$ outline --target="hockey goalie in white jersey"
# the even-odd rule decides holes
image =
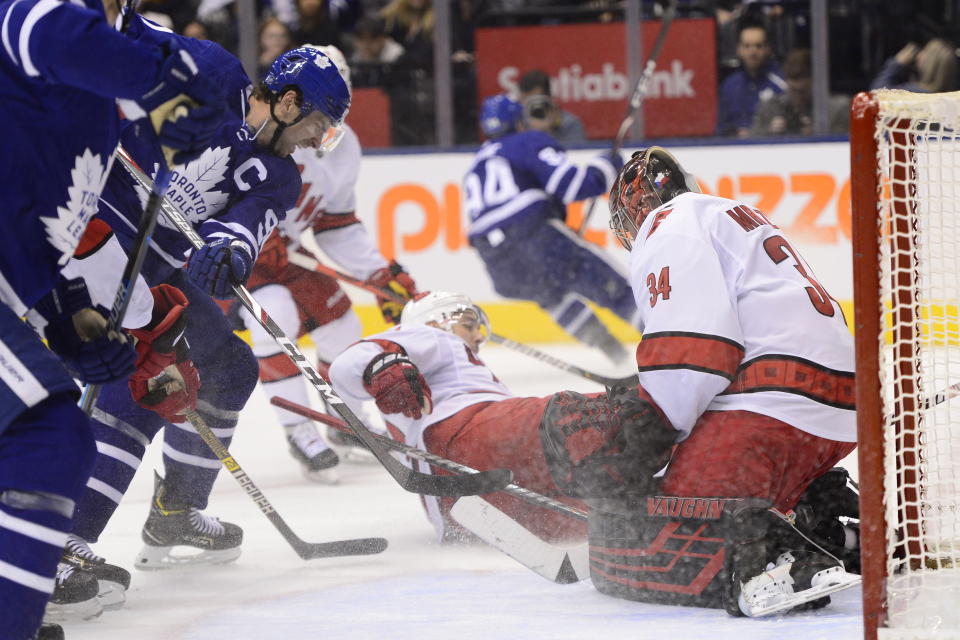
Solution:
[[[852,339],[841,310],[779,228],[755,208],[732,200],[701,194],[694,180],[666,150],[654,146],[634,154],[621,171],[610,195],[611,229],[630,253],[630,280],[640,312],[643,338],[637,349],[639,401],[647,407],[647,422],[672,428],[678,443],[656,491],[668,498],[638,501],[622,500],[591,505],[591,572],[598,589],[630,599],[715,606],[721,601],[731,614],[764,615],[810,601],[825,605],[824,595],[855,582],[822,547],[833,541],[842,550],[847,534],[837,516],[856,516],[856,501],[839,489],[823,500],[824,479],[839,473],[830,469],[855,448],[854,363]],[[656,562],[667,531],[663,516],[674,526],[709,526],[714,503],[723,511],[738,510],[736,530],[728,538],[725,566],[721,548],[711,570],[680,554],[692,571],[658,586],[647,562]],[[817,514],[800,523],[823,544],[809,549],[793,530],[770,517],[768,507],[787,513],[807,502]],[[561,452],[579,432],[546,427]],[[682,600],[678,593],[699,597],[720,586],[730,588],[716,597]],[[559,462],[560,472],[583,471],[572,457]],[[622,543],[623,527],[637,529],[634,545]],[[583,497],[606,497],[589,486],[578,487]],[[625,453],[630,453],[631,436],[624,426]],[[645,452],[636,447],[632,455],[641,460]],[[651,531],[662,537],[642,539]]]

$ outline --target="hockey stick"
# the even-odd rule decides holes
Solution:
[[[461,525],[492,546],[544,578],[559,584],[569,584],[589,578],[589,545],[585,542],[575,546],[565,547],[550,543],[538,537],[512,518],[479,496],[460,497],[452,508],[450,514]]]
[[[352,555],[370,555],[379,553],[386,549],[388,542],[383,538],[370,538],[352,539],[320,543],[305,542],[291,529],[256,485],[213,432],[199,413],[194,409],[185,414],[188,420],[206,444],[252,499],[299,556],[305,560]],[[162,385],[173,379],[160,377],[157,382]]]
[[[144,213],[139,222],[132,252],[129,256],[121,277],[121,281],[114,299],[107,322],[106,331],[115,331],[121,327],[131,300],[136,281],[141,271],[149,246],[149,242],[155,228],[163,195],[166,191],[170,177],[170,171],[166,164],[162,163],[155,182],[150,190],[148,199],[144,208]],[[99,396],[102,385],[86,385],[81,400],[81,409],[89,417]]]
[[[638,378],[636,374],[620,378],[613,378],[594,373],[563,361],[535,348],[516,342],[496,333],[491,333],[489,337],[491,341],[539,360],[557,368],[593,381],[606,386],[630,386],[638,383]],[[403,298],[391,291],[383,289],[325,265],[315,258],[296,250],[292,250],[287,253],[289,261],[299,267],[326,275],[366,290],[379,296],[386,297],[398,302],[406,302]]]
[[[381,446],[404,454],[411,458],[421,460],[435,467],[456,473],[472,473],[477,471],[470,467],[397,441],[381,434],[372,434]],[[488,492],[503,491],[537,505],[577,519],[585,521],[587,517],[586,512],[544,495],[511,483]],[[269,402],[274,405],[310,419],[327,425],[345,433],[349,433],[349,427],[344,421],[278,396],[273,396]]]
[[[267,333],[273,337],[307,379],[347,423],[354,434],[361,440],[392,476],[405,490],[416,493],[443,496],[456,496],[489,493],[509,483],[512,477],[510,470],[497,469],[476,473],[441,477],[417,472],[408,468],[392,457],[379,443],[375,437],[340,398],[332,388],[319,374],[292,340],[287,337],[275,322],[243,286],[234,286],[233,291],[237,298]],[[167,218],[190,242],[196,250],[206,245],[187,219],[165,196],[161,204],[161,211]],[[145,189],[152,187],[149,179],[122,149],[118,149],[118,156],[124,167],[139,185]]]
[[[589,575],[588,545],[584,544],[572,547],[561,547],[540,539],[507,515],[480,497],[459,497],[451,513],[458,522],[489,544],[543,577],[556,583],[567,584],[585,579]],[[547,508],[582,521],[587,519],[587,512],[511,483],[500,490],[541,507]],[[385,446],[436,467],[454,472],[473,471],[470,467],[377,434]],[[275,395],[270,401],[274,405],[344,432],[349,432],[346,424],[342,421]]]
[[[656,61],[664,45],[666,36],[676,13],[677,0],[671,0],[663,14],[660,28],[649,57],[632,95],[626,107],[626,113],[616,135],[612,149],[611,155],[616,155],[621,148],[626,136],[636,119],[637,111],[645,98],[647,93],[647,87],[656,68]],[[582,236],[585,232],[588,224],[599,198],[592,198],[577,230],[577,235]]]

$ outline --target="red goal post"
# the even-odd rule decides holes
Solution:
[[[960,639],[960,400],[950,402],[953,393],[941,394],[960,379],[960,94],[919,94],[889,89],[857,95],[851,106],[851,180],[859,458],[865,639]]]

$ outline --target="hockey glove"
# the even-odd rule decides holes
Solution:
[[[367,366],[363,374],[364,389],[373,397],[379,410],[385,414],[401,413],[408,418],[419,419],[424,415],[432,413],[432,398],[430,389],[417,367],[411,362],[402,348],[397,345],[396,349],[382,353],[373,359]]]
[[[256,263],[256,268],[259,273],[265,273],[269,277],[278,277],[288,264],[288,250],[286,238],[280,235],[278,230],[272,233],[262,248]]]
[[[137,340],[136,350],[137,354],[136,370],[129,380],[129,385],[133,399],[141,406],[158,414],[169,422],[182,422],[186,420],[183,413],[196,407],[198,390],[200,385],[199,375],[189,358],[187,341],[184,336],[186,321],[185,309],[190,305],[182,291],[168,284],[162,284],[151,289],[154,297],[153,318],[148,326],[131,332]]]
[[[414,280],[397,262],[393,261],[387,266],[376,271],[368,278],[367,283],[391,292],[402,299],[403,302],[382,296],[376,296],[383,317],[386,322],[392,324],[399,324],[402,310],[406,302],[416,296],[418,292]]]
[[[148,113],[169,165],[182,164],[194,158],[209,146],[226,112],[225,101],[219,88],[209,80],[200,75],[199,69],[191,54],[174,43],[169,45],[168,54],[162,63],[156,85],[137,102]]]
[[[84,281],[80,278],[69,280],[61,279],[56,288],[36,305],[36,309],[48,322],[44,332],[50,349],[60,357],[71,375],[88,384],[103,384],[126,378],[133,372],[136,355],[131,342],[122,331],[106,331],[108,311],[102,307],[93,307]]]
[[[232,286],[244,284],[250,274],[253,261],[246,244],[241,241],[227,238],[218,238],[193,253],[187,267],[187,274],[191,281],[214,298],[229,299],[232,295]]]

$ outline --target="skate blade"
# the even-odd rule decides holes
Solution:
[[[324,469],[317,471],[311,471],[305,467],[301,466],[302,475],[307,479],[315,483],[327,485],[338,485],[340,482],[339,474],[332,468]]]
[[[119,609],[123,607],[126,601],[125,590],[122,585],[116,582],[99,579],[98,581],[99,585],[99,592],[97,598],[105,611],[110,611]]]
[[[136,569],[147,571],[159,571],[229,563],[236,560],[241,554],[241,547],[219,550],[201,550],[186,545],[164,546],[158,546],[144,545],[137,557],[134,565]],[[190,549],[193,553],[172,552],[176,549]]]
[[[813,580],[816,584],[801,592],[787,595],[778,596],[761,603],[746,607],[745,614],[750,617],[761,617],[776,614],[851,587],[861,583],[862,579],[860,575],[846,573],[838,567],[818,573]]]
[[[45,610],[43,618],[43,623],[57,623],[72,622],[92,619],[101,615],[104,609],[97,597],[85,601],[74,603],[57,604],[55,603],[48,603]]]

